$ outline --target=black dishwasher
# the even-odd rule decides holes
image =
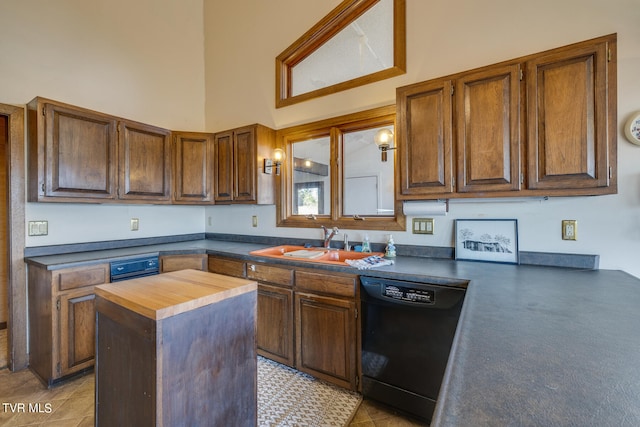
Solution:
[[[425,420],[431,420],[460,314],[465,294],[465,288],[403,281],[361,276],[362,322],[362,390],[364,396],[384,403]]]

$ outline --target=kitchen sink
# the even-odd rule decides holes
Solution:
[[[320,263],[345,265],[347,260],[354,260],[361,259],[375,255],[382,256],[385,254],[377,252],[366,253],[351,251],[347,251],[340,249],[316,247],[308,247],[293,245],[281,245],[279,246],[271,247],[250,252],[251,255],[282,259],[290,259],[298,261],[306,261],[316,263]]]

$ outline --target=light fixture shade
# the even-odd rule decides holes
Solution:
[[[378,147],[384,147],[388,148],[393,144],[394,134],[389,128],[384,128],[377,131],[374,137],[374,141]]]
[[[284,150],[280,148],[276,148],[273,153],[274,161],[277,162],[281,162],[284,160],[285,154]]]

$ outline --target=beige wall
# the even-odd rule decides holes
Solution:
[[[492,0],[480,2],[473,0],[407,0],[407,74],[391,79],[280,109],[275,108],[274,58],[341,1],[277,0],[271,1],[239,0],[232,2],[205,0],[206,76],[206,125],[209,130],[219,130],[256,121],[278,128],[394,103],[396,87],[482,66],[611,33],[618,33],[618,122],[620,127],[632,112],[640,109],[640,9],[628,0],[546,0],[536,1]],[[622,269],[640,277],[636,253],[640,238],[640,148],[628,143],[620,130],[618,137],[619,165],[619,194],[610,196],[553,199],[545,202],[513,203],[475,203],[452,206],[447,217],[436,217],[436,232],[432,237],[394,232],[396,243],[451,247],[455,218],[517,218],[519,222],[520,250],[529,251],[601,254],[601,268]],[[319,228],[299,230],[275,227],[275,207],[238,206],[230,207],[207,207],[205,216],[213,218],[206,231],[320,238]],[[577,219],[579,227],[578,241],[562,241],[560,232],[562,219]],[[369,232],[373,241],[385,242],[387,233]],[[359,230],[347,230],[351,239],[358,241],[365,232]],[[259,228],[251,228],[251,215],[259,215]]]
[[[0,2],[0,103],[22,105],[37,95],[174,130],[204,130],[204,38],[201,0],[9,0]],[[26,246],[38,246],[76,242],[109,240],[202,232],[204,218],[202,208],[187,207],[88,205],[29,203],[26,210],[27,220],[49,220],[49,236],[27,237]],[[140,231],[129,231],[130,217],[140,217]]]
[[[627,0],[588,0],[539,1],[407,0],[408,68],[406,75],[277,110],[274,105],[274,57],[341,1],[337,0],[92,0],[9,0],[0,2],[0,102],[22,104],[39,95],[168,128],[216,131],[257,121],[277,128],[393,103],[396,87],[606,34],[617,32],[619,39],[618,107],[620,127],[632,111],[640,110],[640,26],[640,10]],[[542,203],[476,204],[452,206],[449,216],[436,218],[436,234],[429,236],[393,233],[397,243],[452,246],[453,219],[464,217],[518,217],[521,250],[602,254],[601,267],[623,269],[640,277],[640,268],[635,255],[640,236],[640,148],[627,143],[619,134],[619,195],[598,197],[557,199]],[[132,238],[206,231],[272,235],[318,237],[320,231],[276,228],[274,206],[202,207],[27,204],[27,220],[48,219],[50,236],[27,238],[27,246]],[[569,242],[560,240],[560,220],[578,219],[579,241]],[[141,218],[140,232],[129,232],[129,217]],[[371,232],[372,241],[384,241],[387,234]],[[260,215],[259,228],[250,227],[253,214]],[[350,230],[352,241],[362,238],[362,231]]]

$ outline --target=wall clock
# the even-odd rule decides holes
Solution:
[[[640,111],[633,113],[626,123],[624,128],[625,134],[628,140],[633,144],[640,145]]]

